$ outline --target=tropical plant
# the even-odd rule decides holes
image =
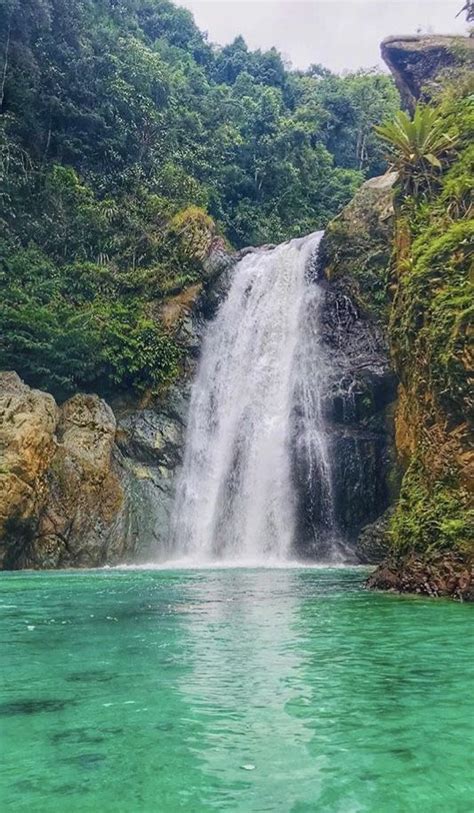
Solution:
[[[434,179],[443,166],[449,159],[456,144],[456,135],[447,131],[447,124],[445,119],[436,108],[418,104],[411,119],[405,111],[399,111],[393,121],[386,122],[375,127],[376,134],[388,145],[392,168],[399,172],[400,180],[405,193],[417,195],[424,191],[431,192]]]
[[[458,12],[457,17],[464,13],[466,14],[466,18],[467,22],[474,22],[474,0],[467,0],[461,10]]]

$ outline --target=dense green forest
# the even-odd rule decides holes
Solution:
[[[202,255],[201,233],[217,230],[235,247],[286,239],[324,226],[347,202],[363,179],[384,171],[383,147],[372,127],[398,109],[398,97],[391,79],[374,71],[338,77],[317,64],[305,72],[289,70],[277,50],[251,52],[242,38],[223,48],[212,47],[197,28],[190,13],[164,0],[0,0],[0,368],[14,368],[31,384],[45,388],[62,398],[81,387],[105,393],[118,388],[153,389],[172,379],[180,365],[180,347],[159,322],[153,304],[200,278]]]

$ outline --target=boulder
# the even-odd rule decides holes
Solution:
[[[112,409],[96,395],[76,395],[59,408],[51,395],[29,388],[13,373],[0,374],[0,446],[2,453],[0,505],[0,560],[3,568],[93,567],[124,558],[129,554],[133,541],[127,531],[128,514],[125,503],[126,478],[121,467],[115,440],[116,424]]]

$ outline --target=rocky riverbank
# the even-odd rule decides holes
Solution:
[[[5,569],[86,566],[93,566],[117,561],[134,548],[129,542],[126,485],[115,445],[116,420],[110,407],[96,395],[76,395],[59,407],[51,395],[27,387],[15,373],[1,373],[0,378],[0,446],[2,453],[0,516],[0,562]]]

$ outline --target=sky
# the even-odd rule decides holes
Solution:
[[[456,19],[456,15],[463,5],[465,0],[174,0],[191,10],[200,29],[207,32],[210,42],[222,45],[232,41],[237,35],[242,34],[251,48],[268,49],[274,45],[294,67],[304,69],[313,63],[320,63],[336,72],[382,66],[379,47],[382,39],[388,35],[424,33],[467,33],[464,15]]]

